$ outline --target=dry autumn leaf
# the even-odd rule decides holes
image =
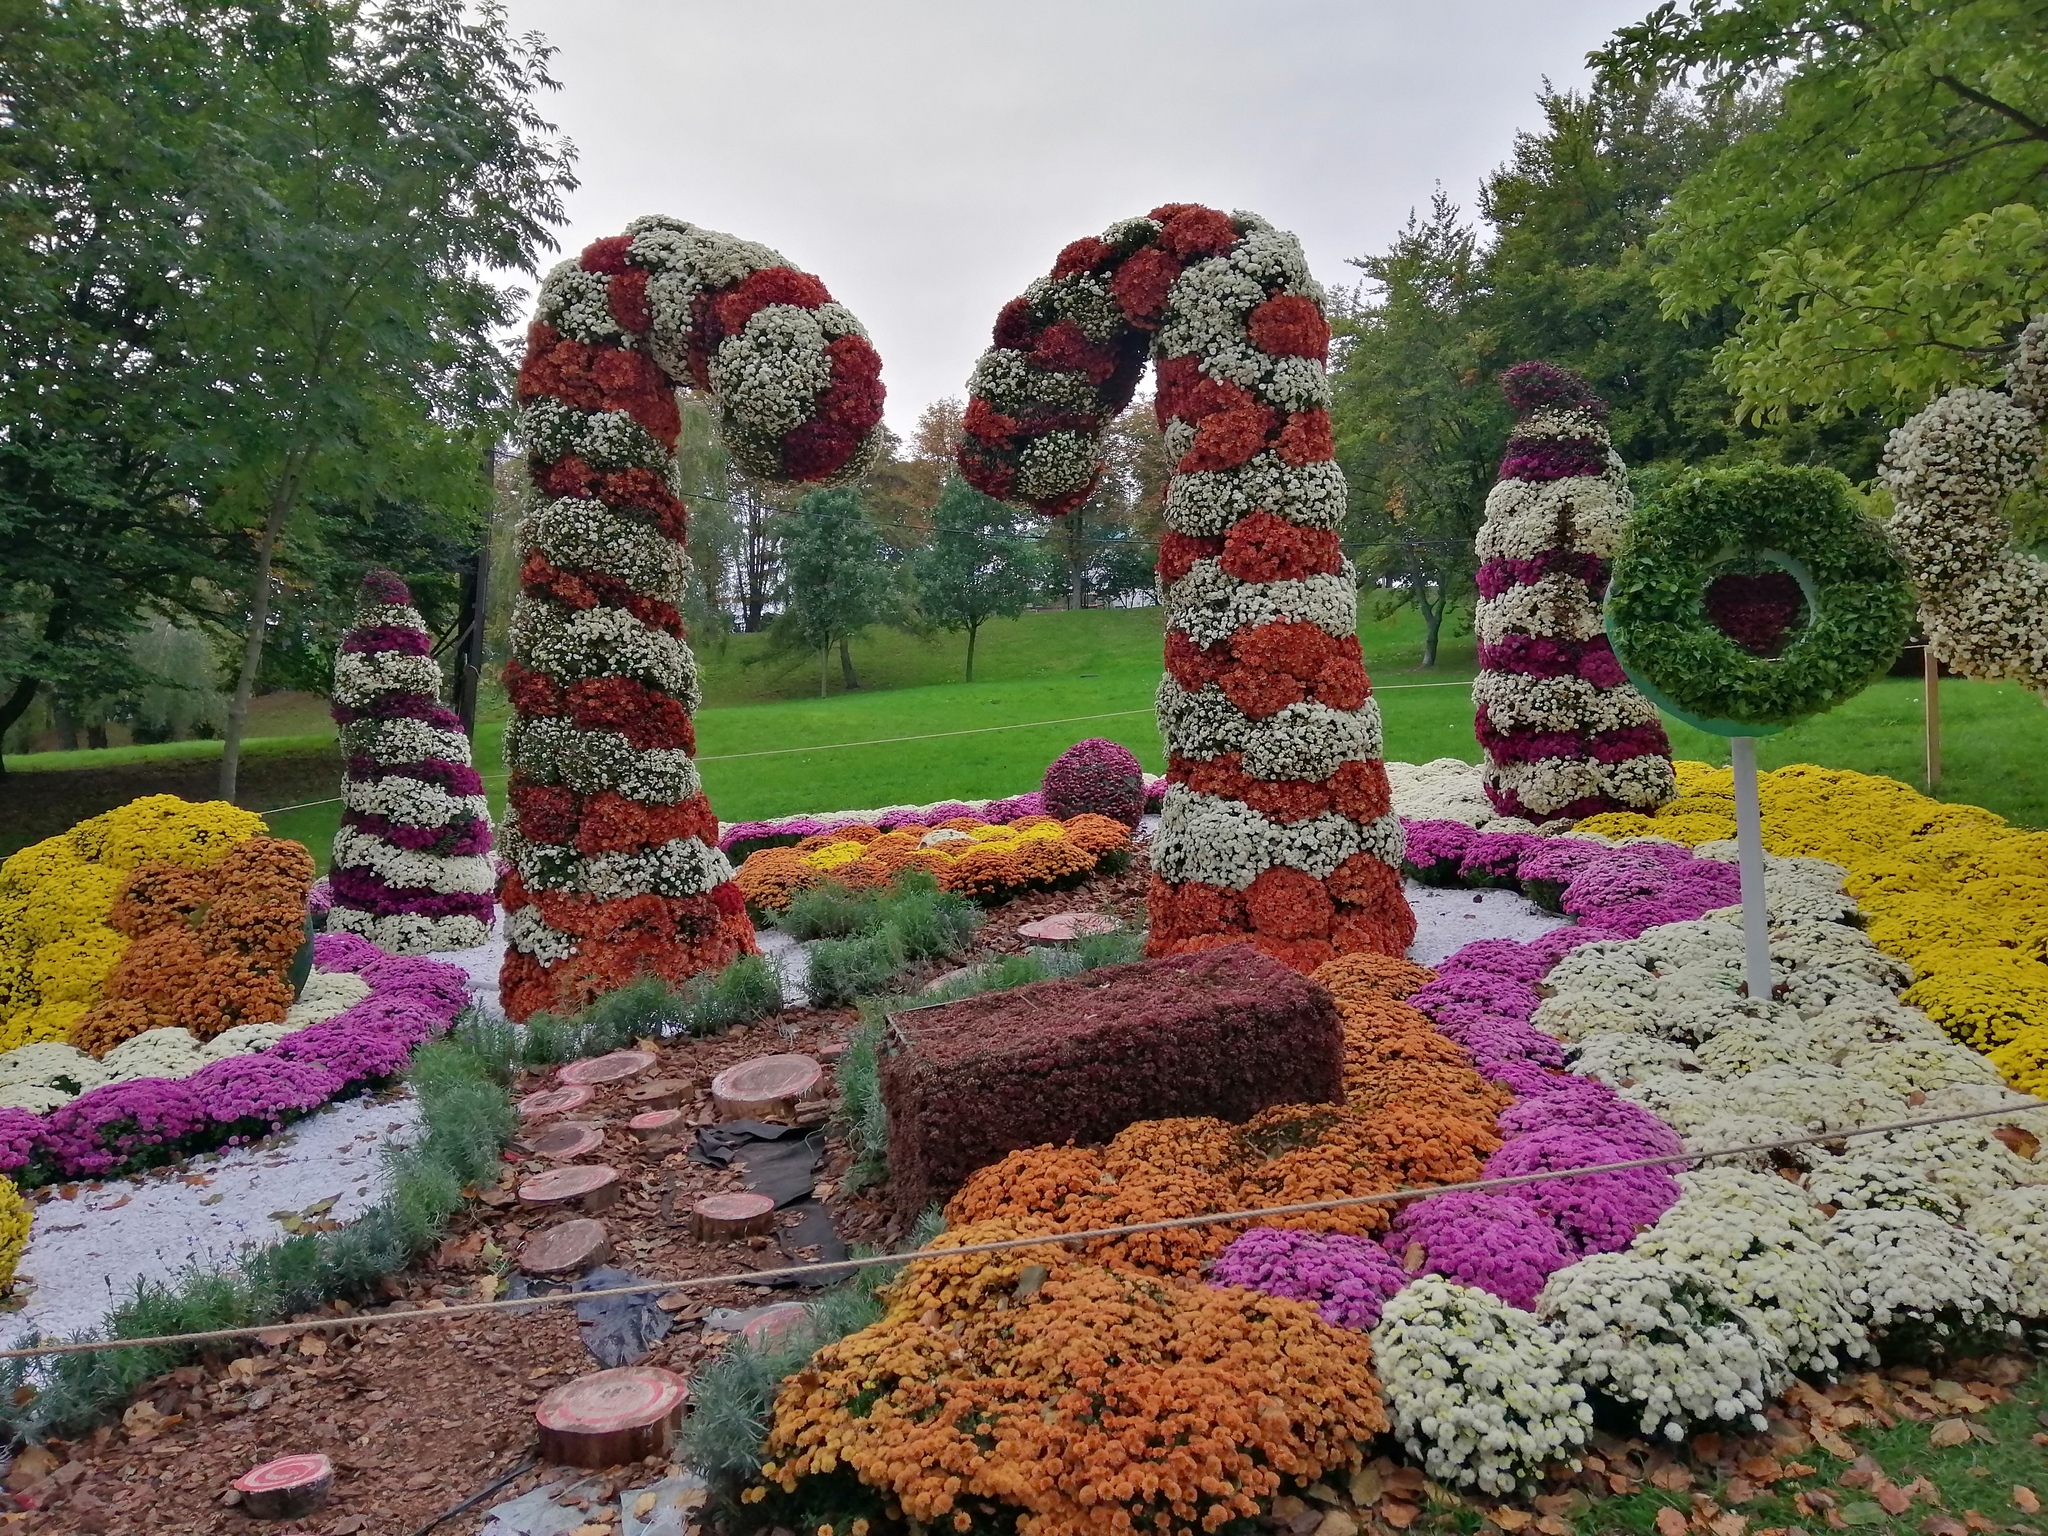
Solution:
[[[1956,1419],[1948,1419],[1935,1424],[1929,1433],[1930,1444],[1938,1448],[1951,1448],[1967,1442],[1972,1438],[1969,1426],[1963,1421]]]
[[[1510,1508],[1500,1508],[1489,1513],[1488,1518],[1493,1524],[1510,1533],[1520,1531],[1530,1524],[1533,1518],[1528,1511]]]
[[[1668,1492],[1679,1492],[1690,1488],[1693,1480],[1690,1470],[1682,1465],[1672,1464],[1656,1468],[1650,1476],[1651,1485]]]
[[[1419,1512],[1416,1506],[1392,1500],[1385,1500],[1380,1507],[1378,1516],[1388,1524],[1398,1529],[1407,1529],[1415,1520]]]
[[[1873,1495],[1877,1501],[1888,1513],[1897,1516],[1905,1514],[1912,1506],[1912,1497],[1896,1485],[1886,1479],[1873,1486]]]
[[[2040,1498],[2033,1489],[2025,1485],[2015,1485],[2012,1491],[2012,1502],[2023,1512],[2029,1514],[2039,1513],[2042,1507]]]
[[[1685,1536],[1688,1526],[1687,1515],[1675,1508],[1667,1506],[1658,1510],[1654,1523],[1659,1536]]]

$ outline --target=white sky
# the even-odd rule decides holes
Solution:
[[[883,357],[891,426],[905,434],[924,403],[959,392],[1000,306],[1049,266],[1063,243],[1168,200],[1249,209],[1300,235],[1316,274],[1332,285],[1356,280],[1344,258],[1379,250],[1439,181],[1472,214],[1479,179],[1508,155],[1514,130],[1536,124],[1535,95],[1545,75],[1562,88],[1585,83],[1584,53],[1651,8],[1644,0],[828,0],[507,0],[513,25],[549,38],[563,89],[542,106],[578,145],[580,178],[561,243],[571,252],[643,213],[662,212],[767,243],[822,279],[866,323]]]

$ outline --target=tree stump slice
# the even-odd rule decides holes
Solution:
[[[517,1198],[526,1205],[549,1206],[579,1202],[586,1212],[596,1214],[615,1203],[620,1193],[619,1175],[616,1169],[605,1165],[575,1164],[547,1170],[520,1184]]]
[[[627,1103],[641,1110],[662,1110],[682,1107],[694,1094],[694,1082],[682,1079],[659,1079],[627,1089],[623,1096]]]
[[[673,1446],[687,1396],[686,1382],[671,1372],[654,1367],[631,1366],[588,1374],[547,1393],[536,1407],[543,1459],[549,1463],[598,1470],[668,1453]]]
[[[649,1053],[627,1050],[565,1064],[557,1071],[557,1081],[563,1084],[593,1086],[607,1085],[642,1075],[656,1066],[658,1058]]]
[[[703,1241],[717,1241],[763,1235],[772,1230],[776,1201],[769,1195],[748,1191],[707,1195],[693,1203],[691,1210],[691,1228],[694,1236]]]
[[[517,1109],[522,1120],[543,1118],[580,1109],[596,1098],[594,1089],[582,1086],[569,1086],[530,1093],[519,1099]]]
[[[333,1482],[333,1468],[329,1458],[320,1454],[300,1454],[279,1458],[256,1466],[234,1481],[233,1488],[241,1495],[240,1506],[247,1514],[260,1519],[294,1518],[312,1513],[326,1504]]]
[[[802,1055],[773,1055],[753,1059],[722,1071],[712,1080],[711,1095],[721,1119],[790,1118],[798,1101],[818,1096],[824,1070],[815,1059]]]
[[[527,1145],[534,1154],[556,1161],[565,1162],[592,1154],[604,1145],[604,1133],[601,1127],[590,1123],[564,1121],[556,1124],[528,1139]]]
[[[629,1131],[641,1141],[650,1141],[679,1132],[685,1119],[684,1112],[678,1108],[661,1108],[633,1116],[627,1123]]]
[[[779,1341],[794,1328],[807,1321],[810,1315],[810,1307],[803,1303],[788,1302],[774,1304],[742,1326],[739,1336],[757,1348],[765,1348]]]
[[[517,1259],[518,1268],[526,1273],[546,1277],[558,1277],[578,1274],[610,1257],[611,1246],[607,1230],[601,1221],[577,1217],[533,1234],[520,1248]]]
[[[1084,911],[1070,911],[1053,914],[1018,925],[1017,934],[1026,940],[1050,943],[1066,943],[1088,936],[1113,932],[1120,926],[1116,920],[1102,914]]]

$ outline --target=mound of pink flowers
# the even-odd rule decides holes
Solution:
[[[447,963],[390,955],[352,934],[320,934],[314,941],[314,964],[324,972],[354,972],[370,985],[371,994],[337,1015],[286,1036],[269,1049],[221,1059],[182,1079],[145,1078],[96,1088],[46,1114],[0,1108],[0,1172],[29,1188],[65,1179],[115,1176],[175,1161],[182,1157],[266,1135],[334,1099],[388,1082],[403,1072],[416,1046],[446,1030],[468,1003],[463,970]]]

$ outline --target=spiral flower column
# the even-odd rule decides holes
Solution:
[[[388,570],[372,570],[362,582],[352,623],[336,655],[332,706],[346,755],[342,794],[345,808],[332,850],[330,929],[357,934],[390,953],[411,955],[473,947],[486,941],[494,911],[491,825],[482,780],[472,765],[470,743],[457,714],[440,703],[441,674],[423,621],[403,580]]]
[[[1620,810],[1650,811],[1676,794],[1669,743],[1655,707],[1627,681],[1603,630],[1601,606],[1608,565],[1627,527],[1632,505],[1624,468],[1611,446],[1606,427],[1607,407],[1576,374],[1546,363],[1526,362],[1504,372],[1501,387],[1518,415],[1477,539],[1479,600],[1475,616],[1481,672],[1473,687],[1476,733],[1486,752],[1483,785],[1497,811],[1538,823]]]
[[[1153,849],[1149,952],[1170,955],[1244,940],[1304,971],[1346,951],[1403,952],[1415,928],[1398,879],[1404,834],[1391,809],[1379,720],[1356,635],[1356,576],[1338,544],[1347,488],[1332,453],[1324,301],[1295,238],[1252,215],[1173,203],[1065,247],[1051,273],[1005,307],[970,382],[960,469],[977,489],[1057,517],[1084,503],[1100,473],[1099,434],[1131,398],[1149,355],[1157,360],[1157,409],[1172,462],[1157,575],[1166,612],[1166,669],[1157,700],[1170,780]]]
[[[672,488],[679,387],[695,386],[717,400],[726,444],[746,471],[768,480],[825,483],[857,475],[877,450],[883,398],[879,359],[858,322],[823,285],[766,247],[671,219],[650,216],[557,267],[544,282],[517,389],[538,505],[519,530],[522,560],[505,683],[516,715],[506,740],[512,776],[503,845],[512,868],[501,885],[509,942],[500,988],[509,1015],[523,1019],[539,1008],[568,1012],[645,974],[676,982],[755,950],[754,938],[693,759],[698,673],[682,624],[685,510]]]

